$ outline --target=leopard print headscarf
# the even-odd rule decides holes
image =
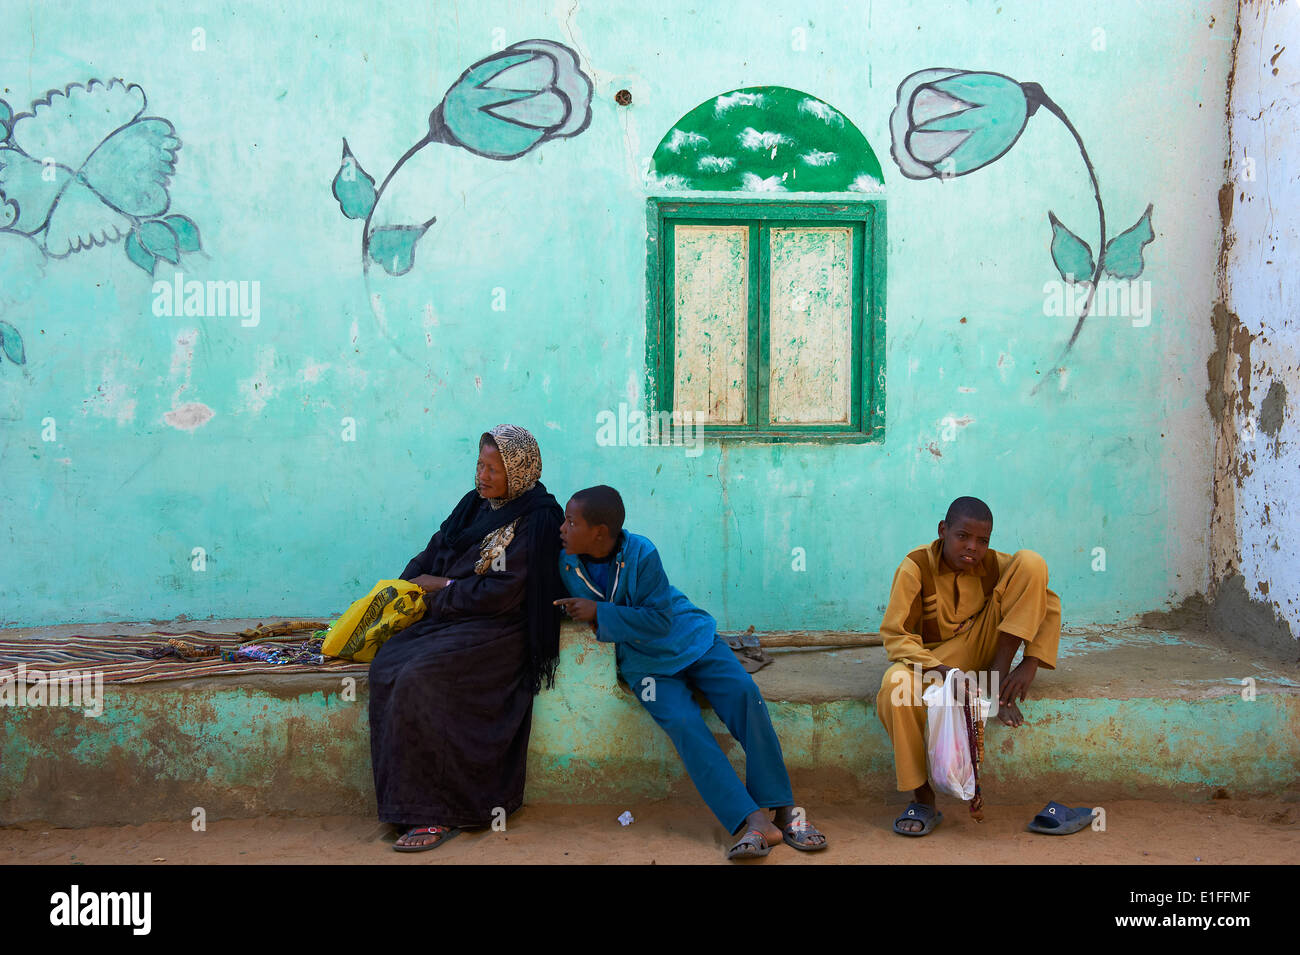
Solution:
[[[480,440],[480,451],[490,436],[500,453],[505,466],[507,490],[503,498],[487,499],[490,506],[496,509],[526,493],[536,485],[541,476],[542,464],[539,447],[533,435],[524,428],[508,424],[501,424],[483,434]]]

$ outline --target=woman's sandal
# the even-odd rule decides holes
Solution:
[[[460,828],[452,828],[440,826],[430,826],[413,828],[402,834],[398,839],[404,839],[412,836],[426,834],[437,835],[441,837],[429,843],[418,845],[399,845],[396,841],[393,845],[394,851],[405,852],[417,852],[435,849],[462,832]]]
[[[793,820],[783,828],[783,842],[795,849],[802,851],[818,851],[828,848],[828,843],[824,835],[814,826],[805,820],[797,821]],[[814,836],[821,836],[822,840],[819,844],[810,841]]]
[[[726,856],[729,860],[765,857],[770,853],[771,849],[761,831],[752,829],[745,833],[737,843],[731,847]]]

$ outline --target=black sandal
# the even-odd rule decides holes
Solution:
[[[772,850],[762,832],[756,829],[749,829],[741,838],[728,852],[726,858],[730,860],[766,857]]]
[[[795,849],[802,851],[818,851],[828,848],[828,843],[825,836],[814,826],[805,820],[793,820],[783,828],[783,842]],[[822,843],[810,843],[810,838],[815,836],[822,836]]]
[[[464,831],[460,829],[440,826],[430,826],[412,828],[400,836],[399,840],[415,835],[430,834],[441,836],[432,842],[419,845],[399,845],[396,841],[393,845],[394,851],[405,852],[416,852],[432,850]]]
[[[943,820],[943,813],[937,811],[936,807],[912,801],[907,808],[894,822],[894,831],[905,836],[923,836],[928,834]],[[909,820],[921,821],[924,827],[916,832],[900,828],[900,824]]]

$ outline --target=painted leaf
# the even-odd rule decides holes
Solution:
[[[1083,282],[1091,280],[1095,268],[1090,246],[1069,230],[1049,210],[1049,218],[1053,231],[1051,251],[1054,262],[1063,279],[1072,282]]]
[[[1153,205],[1149,204],[1141,218],[1131,227],[1107,243],[1103,263],[1103,271],[1107,274],[1119,279],[1136,279],[1144,269],[1143,254],[1144,246],[1155,239],[1150,220]]]
[[[131,232],[124,243],[127,256],[131,261],[151,275],[155,272],[156,258],[142,246],[136,233]]]
[[[176,154],[181,145],[170,122],[162,118],[150,117],[133,123],[115,132],[95,150],[82,167],[80,175],[95,191],[117,209],[132,216],[157,216],[167,211],[169,203],[167,187],[175,168]]]
[[[150,220],[140,224],[136,233],[144,249],[153,255],[175,264],[179,264],[179,243],[177,234],[171,227],[161,220]]]
[[[194,252],[201,250],[199,231],[196,224],[186,216],[178,214],[166,216],[163,221],[175,232],[178,242],[179,252]]]
[[[365,219],[371,213],[376,201],[375,181],[358,163],[351,152],[346,140],[344,138],[341,166],[333,181],[332,191],[344,215],[353,219]]]
[[[19,209],[17,203],[12,200],[6,200],[1,192],[0,195],[0,229],[7,229],[16,221]]]
[[[11,129],[13,118],[13,111],[9,104],[0,98],[0,141],[4,141],[8,139]]]
[[[21,335],[15,327],[6,322],[0,320],[0,350],[13,362],[20,365],[25,364],[25,351]]]
[[[391,276],[403,275],[413,267],[415,245],[437,219],[431,219],[422,225],[414,226],[390,226],[378,228],[372,231],[369,246],[369,255],[372,260],[383,267]]]

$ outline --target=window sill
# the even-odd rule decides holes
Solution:
[[[858,431],[820,431],[810,430],[788,431],[741,431],[707,430],[702,434],[705,442],[725,443],[770,444],[802,443],[813,444],[884,444],[884,433],[882,428],[869,433]]]

